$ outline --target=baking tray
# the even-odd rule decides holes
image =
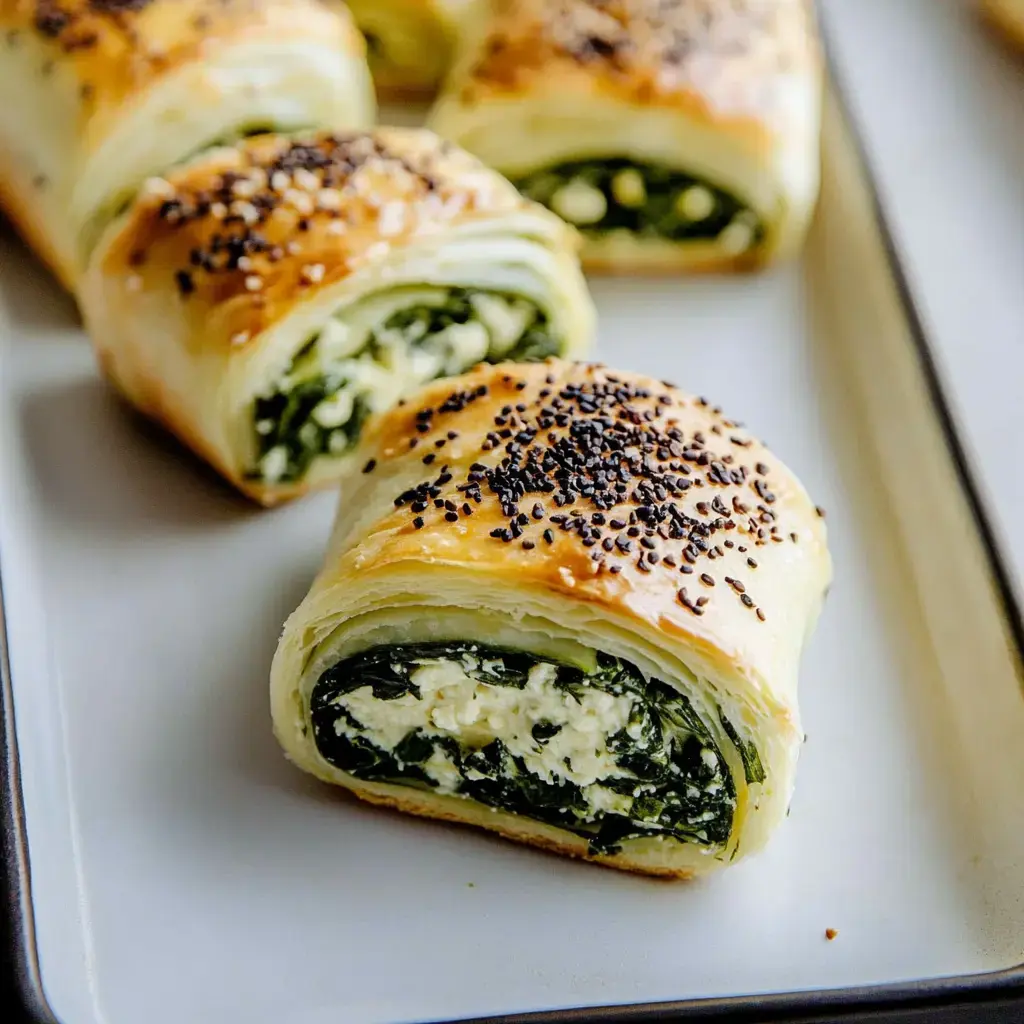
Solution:
[[[77,1024],[333,1023],[360,1024],[483,1018],[583,1021],[692,1019],[744,1012],[748,1020],[870,1018],[869,1007],[940,1007],[955,999],[1006,998],[1024,977],[1024,696],[1019,675],[1020,626],[858,154],[834,96],[826,105],[823,200],[803,263],[747,279],[593,281],[602,318],[599,355],[607,362],[673,379],[750,421],[828,509],[837,581],[803,666],[802,710],[809,735],[791,817],[765,854],[705,883],[670,886],[553,858],[481,835],[356,805],[288,767],[270,736],[265,679],[280,624],[304,593],[323,551],[335,499],[329,494],[267,513],[250,508],[171,442],[127,412],[100,383],[70,305],[9,236],[0,239],[0,558],[7,643],[3,665],[8,875],[21,997],[31,1018]]]

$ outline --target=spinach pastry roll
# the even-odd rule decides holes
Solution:
[[[392,98],[413,98],[432,94],[444,76],[453,52],[460,21],[479,0],[349,0],[349,6],[359,28],[365,35],[371,72],[380,95]]]
[[[259,131],[359,127],[373,123],[373,100],[363,41],[343,4],[329,0],[0,0],[0,185],[0,205],[67,287],[74,288],[85,256],[103,226],[144,181],[210,145]]]
[[[391,407],[404,393],[440,376],[460,373],[482,360],[534,360],[585,349],[593,329],[593,309],[575,256],[573,232],[543,207],[525,200],[500,176],[424,129],[380,128],[370,132],[257,137],[203,156],[168,176],[148,183],[143,197],[107,231],[93,255],[78,297],[104,372],[136,407],[167,426],[243,491],[266,505],[297,495],[338,475],[368,415]]]
[[[458,380],[434,384],[370,426],[342,486],[343,498],[326,561],[311,590],[286,624],[271,670],[272,715],[279,742],[296,765],[365,799],[417,814],[477,825],[517,840],[636,872],[685,878],[714,870],[762,847],[786,813],[802,738],[797,705],[797,660],[817,616],[831,572],[824,523],[799,482],[764,446],[715,408],[649,378],[552,360],[542,365],[481,367]]]
[[[589,267],[619,270],[720,270],[752,267],[792,252],[803,239],[818,192],[821,67],[809,0],[676,0],[497,0],[487,26],[470,33],[431,118],[431,127],[476,154],[585,233],[584,263]]]
[[[1008,39],[1019,47],[1024,47],[1024,0],[980,0],[982,10],[994,26],[1002,32]]]

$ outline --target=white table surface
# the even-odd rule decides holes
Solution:
[[[822,11],[837,74],[861,138],[953,416],[1018,598],[1024,595],[1024,532],[1017,527],[1024,514],[1024,55],[1012,51],[978,16],[973,0],[822,0]]]

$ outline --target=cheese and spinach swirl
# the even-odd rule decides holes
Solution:
[[[588,268],[634,271],[746,269],[792,253],[802,241],[818,194],[821,69],[811,5],[804,0],[743,0],[733,3],[644,0],[497,0],[465,33],[459,53],[428,123],[437,131],[473,152],[584,232],[583,259]]]
[[[542,206],[525,200],[500,176],[424,129],[382,128],[367,132],[256,137],[203,156],[148,186],[143,197],[108,230],[91,261],[80,296],[86,321],[106,375],[131,402],[176,433],[242,491],[267,505],[335,479],[355,450],[364,422],[428,381],[466,371],[479,362],[527,361],[582,353],[589,344],[595,315],[575,256],[576,235]]]
[[[432,385],[365,428],[356,464],[342,480],[343,496],[327,558],[309,594],[287,623],[271,669],[271,700],[275,731],[288,756],[303,769],[368,799],[416,814],[474,824],[517,840],[632,871],[680,878],[713,871],[761,848],[787,812],[801,740],[796,684],[799,655],[817,616],[831,572],[824,522],[799,482],[766,448],[718,410],[663,383],[597,366],[552,361],[482,367],[457,380]]]

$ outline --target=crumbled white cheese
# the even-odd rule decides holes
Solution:
[[[717,239],[719,245],[724,252],[731,255],[738,255],[749,249],[753,242],[754,232],[750,225],[739,219],[735,219],[720,232]]]
[[[350,390],[343,389],[329,396],[320,402],[313,411],[312,418],[320,426],[328,429],[341,426],[349,421],[352,415],[354,407],[354,399]]]
[[[716,207],[716,201],[713,193],[708,189],[702,186],[694,185],[680,192],[676,198],[675,205],[676,212],[684,219],[691,222],[700,222],[706,220],[714,211]]]
[[[584,225],[596,223],[604,217],[607,211],[607,200],[600,190],[578,177],[563,186],[552,195],[551,206],[555,213],[573,224]]]
[[[511,754],[521,756],[528,770],[551,783],[564,778],[586,788],[604,779],[624,776],[607,747],[608,739],[626,727],[634,701],[631,695],[614,696],[599,689],[583,690],[579,699],[554,686],[557,668],[544,662],[531,667],[524,689],[480,682],[468,675],[463,662],[440,659],[422,663],[409,677],[419,690],[419,697],[412,694],[386,701],[374,698],[371,686],[362,687],[344,696],[340,702],[362,726],[364,734],[384,749],[393,749],[411,730],[422,729],[426,735],[454,736],[465,746],[481,748],[499,737]],[[532,737],[532,727],[541,721],[563,726],[552,738],[540,743]],[[620,806],[618,795],[604,790],[597,798],[607,806]],[[355,733],[352,726],[339,719],[341,729]]]
[[[443,343],[448,347],[450,354],[446,367],[449,373],[457,373],[483,359],[488,353],[489,338],[486,328],[479,322],[474,321],[462,324],[452,324],[443,331],[434,336],[439,343]]]
[[[287,468],[288,460],[288,451],[283,445],[278,445],[268,451],[260,461],[260,473],[268,483],[275,483],[280,480]]]
[[[620,205],[629,208],[639,208],[645,203],[647,196],[643,178],[638,170],[630,168],[618,172],[612,180],[612,192],[615,199]]]
[[[522,302],[511,302],[502,297],[485,293],[473,293],[470,300],[475,312],[490,333],[490,341],[489,356],[499,357],[507,353],[521,337],[533,314],[532,306]]]

